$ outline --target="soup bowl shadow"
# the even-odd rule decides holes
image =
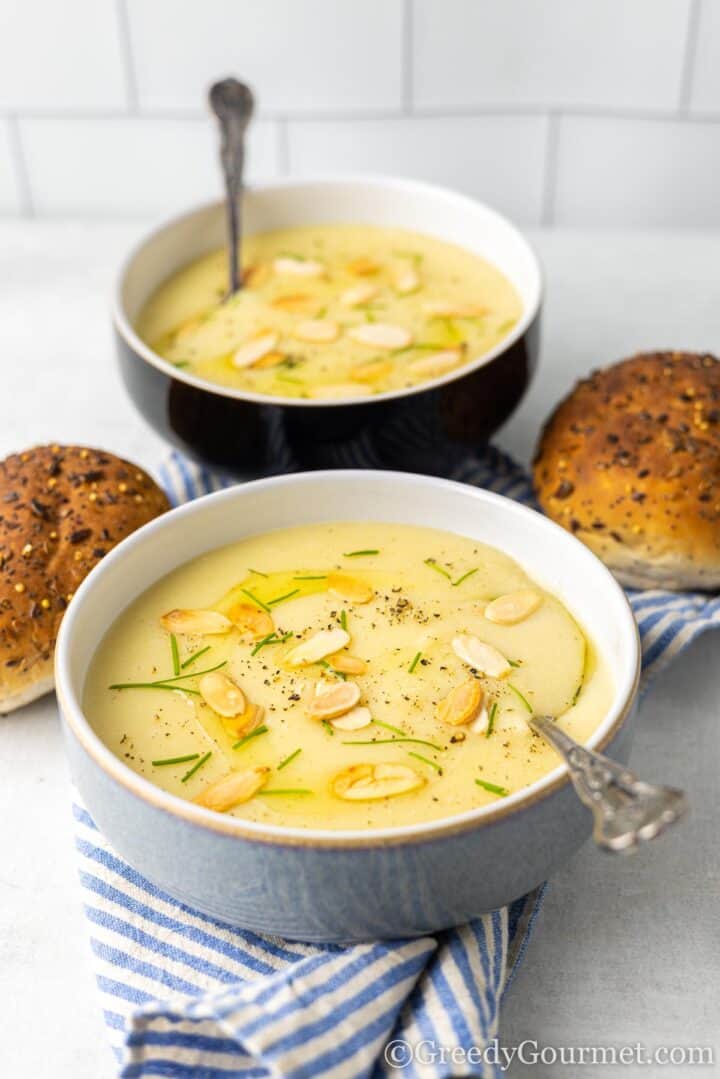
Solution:
[[[254,823],[210,811],[165,792],[132,770],[100,741],[82,705],[84,683],[95,648],[124,608],[164,575],[201,554],[252,535],[297,525],[340,520],[373,520],[443,528],[502,549],[563,602],[590,634],[615,684],[611,706],[587,743],[625,762],[628,756],[640,664],[638,632],[624,593],[600,561],[568,533],[534,511],[493,493],[440,479],[404,473],[335,470],[260,480],[210,495],[172,511],[133,534],[102,560],[80,587],[62,622],[56,653],[56,682],[72,776],[90,814],[117,852],[151,882],[188,905],[232,925],[306,941],[345,941],[418,936],[457,924],[516,899],[554,873],[591,834],[591,817],[574,793],[563,764],[529,786],[491,804],[446,819],[379,830],[302,829]]]
[[[336,401],[272,397],[209,382],[164,360],[140,338],[133,327],[142,308],[161,283],[180,268],[225,244],[224,203],[206,205],[170,220],[140,242],[121,269],[113,305],[113,323],[120,371],[129,395],[143,418],[163,437],[194,459],[243,477],[265,475],[289,459],[300,468],[335,467],[338,462],[371,460],[378,466],[440,473],[471,447],[482,445],[511,415],[525,394],[537,364],[543,277],[535,253],[516,227],[490,207],[450,190],[410,180],[363,176],[265,183],[244,194],[243,217],[246,234],[310,224],[355,223],[401,228],[423,233],[460,246],[488,260],[507,276],[521,297],[523,312],[516,326],[495,348],[445,375],[412,387],[383,394]]]

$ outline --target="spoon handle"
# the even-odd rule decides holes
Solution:
[[[594,820],[593,837],[597,844],[608,851],[621,852],[631,851],[641,843],[656,837],[682,817],[688,809],[685,793],[675,788],[652,785],[638,779],[632,772],[601,754],[581,746],[560,729],[551,717],[534,716],[528,720],[530,726],[557,750],[567,763],[571,780],[580,799],[592,811]]]
[[[220,158],[225,182],[228,232],[229,272],[229,296],[242,288],[242,277],[240,265],[241,241],[240,197],[242,193],[245,150],[245,134],[253,112],[254,100],[251,90],[244,84],[233,78],[228,78],[214,84],[210,89],[209,98],[210,105],[218,120],[221,133]]]

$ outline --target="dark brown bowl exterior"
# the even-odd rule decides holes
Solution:
[[[291,405],[259,402],[225,394],[209,385],[199,388],[146,361],[116,326],[115,334],[120,371],[130,397],[146,421],[159,435],[199,462],[242,477],[259,476],[290,467],[306,469],[361,465],[440,474],[469,450],[481,447],[515,410],[526,391],[537,366],[540,318],[539,311],[524,333],[490,361],[461,372],[454,380],[402,395],[328,406],[301,402]]]

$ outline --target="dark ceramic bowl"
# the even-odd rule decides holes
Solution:
[[[439,472],[469,448],[481,446],[510,416],[525,393],[537,362],[542,283],[539,262],[525,239],[510,222],[482,203],[443,188],[401,179],[352,177],[299,181],[278,181],[250,189],[244,197],[244,225],[246,233],[307,224],[354,222],[400,227],[433,235],[483,256],[507,275],[522,298],[523,314],[514,330],[495,349],[455,371],[412,388],[342,401],[269,397],[234,388],[212,384],[163,360],[139,338],[133,327],[141,308],[158,286],[180,267],[225,244],[224,204],[210,204],[171,220],[141,242],[121,269],[113,315],[121,373],[130,396],[145,419],[158,433],[197,460],[248,477],[285,468],[291,460],[296,467],[312,468],[367,461],[379,466]]]

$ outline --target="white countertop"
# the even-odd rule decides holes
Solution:
[[[632,762],[649,779],[670,781],[691,791],[692,815],[685,826],[632,859],[620,861],[586,846],[553,881],[529,951],[503,1012],[502,1034],[508,1046],[535,1038],[543,1045],[715,1045],[716,1067],[720,1061],[720,849],[717,841],[720,667],[718,635],[700,640],[653,687],[641,709]],[[110,1079],[116,1073],[105,1039],[91,968],[72,847],[70,792],[53,697],[0,720],[0,1011],[3,1033],[0,1072],[8,1079]],[[107,305],[115,267],[142,224],[87,222],[0,222],[0,362],[2,366],[0,455],[39,442],[64,441],[103,446],[152,469],[164,454],[163,444],[140,420],[128,402],[115,371]],[[541,420],[578,374],[641,349],[672,347],[720,351],[719,233],[642,233],[534,232],[548,279],[541,371],[524,403],[497,442],[527,461]],[[648,1067],[539,1067],[533,1073],[543,1079],[567,1076],[653,1075]],[[662,1074],[688,1075],[687,1069],[666,1067]]]

